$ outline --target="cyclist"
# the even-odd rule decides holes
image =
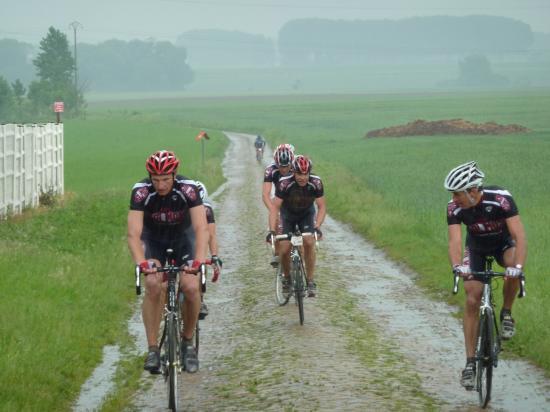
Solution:
[[[262,199],[269,212],[272,207],[272,199],[271,197],[272,187],[276,187],[281,177],[291,174],[291,164],[294,159],[294,147],[290,144],[280,144],[274,152],[274,162],[265,169],[264,176],[264,182],[262,188]],[[276,252],[271,261],[272,266],[277,267],[278,263],[278,245],[276,245]],[[280,229],[278,222],[276,228]]]
[[[527,250],[526,235],[514,200],[509,191],[497,186],[483,186],[484,173],[478,168],[476,162],[472,161],[456,167],[449,172],[444,183],[445,189],[453,193],[447,208],[448,236],[448,252],[453,271],[463,276],[466,299],[463,322],[466,353],[466,368],[462,371],[461,384],[468,390],[473,389],[475,376],[475,349],[478,326],[478,312],[484,285],[471,275],[471,271],[484,271],[487,256],[493,256],[498,263],[506,268],[503,292],[503,304],[500,314],[503,339],[509,339],[515,334],[515,325],[511,312],[513,303],[519,287],[519,278],[526,260]],[[464,252],[462,257],[462,241],[461,226],[463,222],[467,228],[467,233]]]
[[[259,156],[259,151],[263,156],[263,151],[265,147],[266,143],[265,139],[260,135],[257,135],[256,140],[255,138],[254,144],[256,151],[257,158],[262,158],[257,156]]]
[[[196,184],[199,190],[199,193],[206,211],[206,216],[208,228],[208,247],[210,251],[213,270],[212,282],[216,282],[219,277],[223,263],[221,259],[218,256],[218,245],[216,231],[215,215],[214,214],[213,208],[208,198],[208,193],[204,184],[200,181],[196,181]],[[208,308],[205,302],[202,299],[199,315],[199,319],[204,319],[208,314]],[[194,234],[192,228],[188,228],[186,232],[194,245]]]
[[[322,236],[321,227],[326,215],[326,208],[323,185],[321,178],[311,174],[312,164],[310,159],[300,154],[294,158],[292,165],[293,174],[281,178],[277,186],[273,205],[270,209],[269,220],[269,232],[266,239],[269,243],[275,232],[279,210],[282,224],[282,233],[293,232],[297,224],[301,232],[316,232],[320,239]],[[304,255],[306,270],[308,297],[316,297],[316,286],[314,282],[315,260],[315,239],[311,237],[304,237]],[[290,254],[291,246],[289,241],[281,241],[281,248],[283,273],[287,275],[284,279],[285,284],[288,285],[288,275],[290,267]],[[317,205],[317,213],[314,209]]]
[[[128,221],[128,244],[133,260],[146,275],[145,280],[146,291],[143,302],[142,314],[149,347],[144,368],[152,373],[159,373],[160,357],[157,341],[160,322],[162,317],[166,284],[162,273],[156,273],[156,266],[161,266],[165,261],[167,248],[174,249],[177,265],[189,265],[196,269],[205,261],[208,236],[206,213],[195,181],[176,174],[180,162],[173,152],[162,150],[154,153],[146,159],[146,167],[149,177],[135,184],[132,191]],[[192,342],[200,306],[199,282],[197,276],[182,272],[180,279],[180,287],[185,295],[183,316],[185,325],[181,349],[184,368],[190,373],[197,372],[199,364],[196,351]],[[191,244],[184,232],[187,226],[192,226],[196,239],[196,252],[193,260],[186,260],[191,254]]]

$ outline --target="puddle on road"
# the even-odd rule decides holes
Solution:
[[[90,377],[81,388],[80,395],[73,411],[80,412],[98,410],[105,398],[113,388],[113,382],[116,371],[116,366],[121,356],[118,346],[112,345],[108,345],[103,348],[103,359],[101,365],[98,366]]]
[[[328,218],[325,224],[327,236],[331,243],[326,244],[325,258],[333,265],[345,268],[352,280],[351,291],[360,298],[360,305],[379,326],[380,332],[398,342],[400,350],[414,364],[423,382],[423,389],[436,398],[454,406],[471,407],[476,405],[478,392],[466,392],[459,384],[459,374],[464,364],[464,348],[461,322],[452,316],[458,310],[444,302],[433,301],[414,283],[412,274],[402,267],[388,260],[385,255],[352,231],[345,225]],[[498,367],[494,371],[493,394],[490,407],[495,410],[550,411],[550,383],[544,376],[543,372],[525,361],[500,359]]]

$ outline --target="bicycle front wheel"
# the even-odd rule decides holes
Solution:
[[[287,304],[290,298],[290,293],[284,293],[283,290],[283,276],[281,272],[281,265],[279,265],[275,272],[275,283],[276,301],[279,306],[283,306]]]
[[[177,411],[177,405],[178,401],[177,396],[177,379],[179,360],[178,352],[179,350],[179,335],[177,321],[175,316],[170,316],[168,319],[168,338],[167,342],[168,348],[168,366],[167,370],[168,374],[167,378],[168,394],[168,408],[173,411]]]
[[[304,309],[303,305],[304,293],[304,275],[301,266],[301,262],[297,261],[293,263],[292,273],[294,292],[295,299],[298,306],[300,324],[303,325],[304,321]]]
[[[479,397],[479,403],[481,408],[486,408],[491,398],[492,376],[494,361],[494,335],[493,331],[494,315],[491,311],[480,316],[479,329],[476,370],[477,374],[477,386]]]

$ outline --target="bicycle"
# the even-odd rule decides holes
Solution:
[[[275,241],[286,240],[290,240],[292,246],[290,254],[291,265],[290,272],[290,289],[289,293],[284,294],[283,289],[282,263],[279,263],[276,273],[275,281],[276,297],[277,303],[281,306],[285,305],[293,294],[299,310],[299,316],[300,324],[303,325],[304,321],[304,313],[303,300],[306,294],[307,286],[306,274],[303,262],[301,248],[303,245],[303,237],[308,236],[314,236],[317,243],[317,233],[305,232],[301,233],[297,226],[295,232],[286,234],[272,236],[271,242],[273,254],[275,250]]]
[[[184,328],[183,319],[181,315],[181,310],[183,303],[184,296],[179,287],[179,274],[183,269],[179,266],[175,265],[175,261],[172,249],[166,249],[167,258],[164,266],[156,269],[157,272],[166,274],[168,284],[167,287],[164,314],[164,326],[159,345],[159,349],[161,352],[161,372],[167,384],[168,398],[168,408],[176,412],[178,408],[177,383],[177,375],[181,372],[183,363],[180,357],[180,349],[182,332]],[[201,287],[204,294],[206,286],[206,276],[205,263],[199,269],[193,270],[186,269],[186,273],[196,274],[201,273]],[[141,295],[141,269],[137,265],[135,270],[136,286],[136,294]],[[195,331],[195,345],[198,354],[199,346],[199,321],[197,320]]]
[[[256,159],[258,163],[262,163],[261,162],[263,158],[263,148],[256,148]]]
[[[481,408],[486,408],[490,400],[492,387],[493,367],[497,368],[498,362],[498,356],[501,351],[501,339],[495,313],[492,289],[492,279],[500,277],[504,277],[506,273],[500,272],[496,272],[492,270],[493,258],[488,258],[485,271],[471,273],[477,280],[483,283],[483,289],[479,314],[479,322],[475,356],[476,368],[476,382],[475,389],[478,393],[479,397],[479,404]],[[520,275],[520,290],[518,296],[520,299],[526,295],[525,288],[525,275]],[[458,293],[459,274],[455,272],[454,280],[453,294]]]

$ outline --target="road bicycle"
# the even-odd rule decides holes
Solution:
[[[299,316],[300,324],[303,325],[304,321],[304,313],[303,300],[306,294],[307,287],[306,272],[304,266],[302,255],[303,237],[314,236],[317,244],[317,233],[305,232],[301,233],[297,226],[294,233],[285,234],[272,236],[272,251],[275,252],[275,241],[290,240],[291,244],[290,261],[291,259],[290,275],[290,289],[288,293],[283,292],[283,286],[282,263],[280,262],[276,270],[275,281],[276,299],[278,304],[282,306],[289,302],[289,298],[293,295],[299,311]]]
[[[263,158],[263,148],[256,148],[256,159],[258,163],[261,163]]]
[[[167,258],[164,267],[156,268],[156,272],[165,273],[167,280],[167,287],[163,321],[164,325],[162,334],[160,339],[159,348],[161,355],[161,365],[160,372],[163,376],[167,384],[168,400],[168,408],[173,411],[178,411],[177,380],[177,376],[182,370],[183,364],[180,351],[182,333],[184,326],[181,308],[183,307],[183,303],[184,297],[183,293],[179,288],[179,275],[182,270],[182,267],[175,265],[176,261],[173,256],[173,249],[167,249],[166,254]],[[203,264],[197,269],[186,269],[185,272],[197,275],[200,271],[201,277],[201,289],[204,294],[206,287],[206,273],[205,264]],[[141,295],[141,270],[138,264],[135,269],[136,287],[136,294]],[[199,349],[199,321],[197,320],[194,337],[197,354]]]
[[[493,259],[488,257],[485,271],[471,273],[475,279],[483,283],[483,289],[480,308],[479,309],[479,322],[475,356],[476,368],[476,378],[475,389],[478,393],[479,397],[479,404],[481,408],[486,408],[491,398],[491,394],[493,373],[493,368],[498,366],[498,357],[501,350],[501,338],[494,307],[492,281],[493,279],[506,276],[504,272],[496,272],[492,270]],[[520,290],[518,295],[519,299],[525,296],[525,278],[523,274],[520,277]],[[454,280],[453,294],[458,293],[459,274],[455,272]]]

